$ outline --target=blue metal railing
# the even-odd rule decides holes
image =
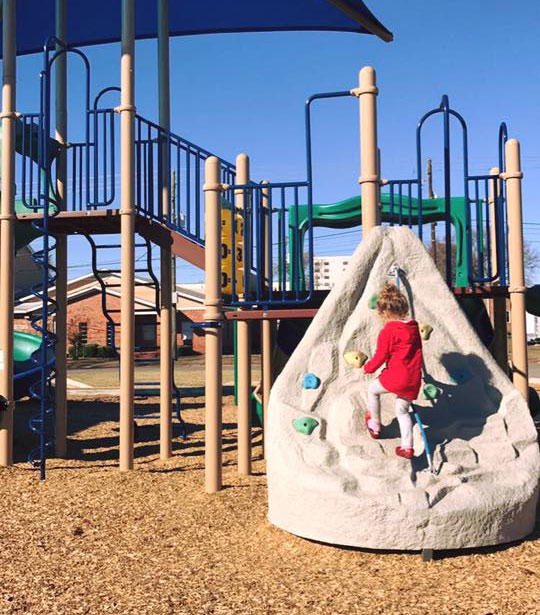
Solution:
[[[301,201],[305,200],[309,186],[306,181],[234,185],[230,187],[233,192],[242,192],[244,196],[243,208],[227,202],[225,196],[223,215],[240,215],[242,220],[242,247],[238,246],[235,232],[231,232],[231,289],[226,295],[226,303],[233,306],[254,307],[286,306],[299,305],[310,301],[314,293],[313,259],[313,242],[308,242],[308,252],[304,253],[303,244],[297,243],[298,249],[292,265],[288,262],[289,250],[287,244],[287,235],[290,229],[298,226],[297,217],[291,218],[289,212],[297,209]],[[298,259],[306,260],[308,267],[308,278],[306,285],[302,279],[304,268],[299,266]],[[239,283],[237,271],[242,271],[243,287]],[[240,267],[235,266],[238,261],[242,262]]]

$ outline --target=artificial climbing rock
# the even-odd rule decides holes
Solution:
[[[350,266],[328,295],[284,369],[272,387],[266,435],[269,519],[273,524],[295,534],[320,541],[365,548],[417,550],[478,547],[519,540],[534,530],[540,461],[536,430],[526,403],[481,342],[422,244],[408,228],[373,228],[350,260]],[[392,395],[381,396],[382,437],[374,441],[366,431],[362,419],[367,409],[367,389],[373,378],[344,360],[345,353],[355,351],[354,363],[360,366],[359,349],[371,357],[375,351],[378,335],[384,323],[369,309],[368,300],[383,287],[393,262],[401,267],[413,297],[411,316],[420,323],[429,323],[436,333],[422,348],[428,382],[441,391],[436,403],[419,397],[414,407],[426,429],[436,473],[429,472],[418,427],[413,428],[415,456],[409,465],[395,456],[394,449],[400,442]],[[316,373],[325,385],[313,392],[299,386],[306,372]]]

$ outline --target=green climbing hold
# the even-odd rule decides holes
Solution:
[[[435,385],[431,384],[426,384],[423,388],[423,398],[426,400],[434,400],[438,398],[440,394],[440,391]]]
[[[309,417],[306,417],[293,420],[293,425],[297,432],[303,433],[307,435],[311,435],[314,430],[319,424],[319,422],[313,418]]]
[[[379,295],[377,294],[373,294],[375,295],[372,295],[368,302],[368,305],[369,309],[375,309],[377,308],[377,304],[379,297]]]

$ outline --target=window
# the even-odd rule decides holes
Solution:
[[[140,349],[143,348],[153,348],[157,347],[157,326],[156,317],[153,315],[136,315],[135,330],[135,346]]]
[[[106,326],[106,346],[110,347],[114,347],[113,346],[114,325],[111,322],[107,321]]]
[[[81,341],[81,343],[86,344],[88,341],[88,323],[86,322],[79,322],[79,333]]]

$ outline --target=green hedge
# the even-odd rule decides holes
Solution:
[[[99,356],[98,355],[98,344],[83,344],[82,347],[81,352],[81,356],[85,358],[90,358]]]
[[[111,358],[117,356],[113,348],[105,346],[100,346],[97,344],[83,344],[79,346],[72,345],[68,347],[67,351],[70,358],[77,359],[81,357],[88,358]]]

